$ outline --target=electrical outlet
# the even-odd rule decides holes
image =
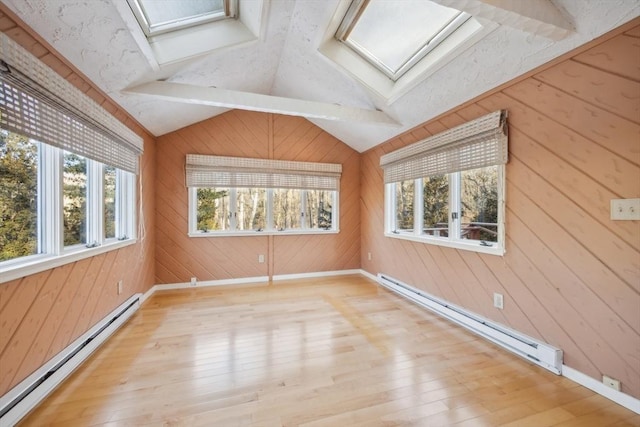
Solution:
[[[191,283],[190,281],[191,286],[195,286],[197,285],[197,281],[196,277],[191,277]]]
[[[372,256],[371,252],[368,252],[368,260],[370,261],[372,260]]]
[[[265,261],[265,256],[263,254],[259,254],[258,257],[258,262],[260,263],[264,263]]]
[[[504,308],[504,304],[503,295],[498,293],[494,293],[493,296],[493,304],[495,308],[502,309]]]
[[[617,391],[620,391],[620,381],[610,377],[603,375],[602,380],[603,384]]]
[[[640,198],[633,199],[611,199],[611,220],[640,220]]]
[[[117,293],[118,295],[122,294],[123,290],[123,281],[121,280],[120,279],[117,283]]]

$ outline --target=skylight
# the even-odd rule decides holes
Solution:
[[[385,0],[354,0],[348,10],[336,34],[336,38],[347,45],[394,81],[398,79],[470,18],[468,14],[429,1],[417,0],[390,1]]]
[[[149,37],[222,19],[233,16],[231,8],[233,2],[228,0],[127,0],[132,10],[144,32]]]

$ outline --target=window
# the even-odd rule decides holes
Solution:
[[[316,190],[248,188],[189,188],[190,216],[189,234],[193,237],[204,237],[214,235],[246,235],[261,232],[266,234],[289,233],[299,234],[338,231],[337,220],[337,191]]]
[[[423,239],[428,242],[470,249],[474,246],[499,249],[498,240],[501,221],[500,209],[504,170],[504,166],[491,166],[484,168],[389,184],[387,191],[395,195],[395,203],[391,206],[389,230],[392,234],[412,238]]]
[[[35,256],[42,258],[62,255],[101,246],[110,239],[116,241],[129,240],[134,234],[133,224],[134,208],[130,195],[134,190],[134,175],[74,154],[31,140],[25,136],[0,128],[0,208],[2,219],[0,230],[0,270],[26,262],[33,263]],[[61,226],[57,224],[55,218],[62,218]],[[56,175],[60,180],[55,182]]]
[[[0,262],[31,255],[38,253],[38,208],[39,144],[34,142],[23,136],[7,132],[0,132]]]
[[[139,166],[139,156],[142,151],[142,139],[74,86],[4,35],[0,35],[0,283],[135,243],[135,179]]]
[[[51,258],[100,246],[110,239],[116,241],[129,239],[134,235],[133,224],[134,209],[131,197],[134,191],[134,175],[129,173],[30,139],[25,136],[0,128],[0,213],[2,221],[0,228],[0,270]],[[62,218],[62,224],[56,224],[56,218]]]
[[[80,244],[86,244],[87,200],[87,159],[69,152],[64,152],[63,161],[63,225],[64,247]]]
[[[259,232],[267,234],[286,233],[321,233],[338,231],[338,199],[339,181],[342,168],[341,164],[315,163],[188,154],[186,161],[186,181],[189,188],[189,235],[195,237],[218,235],[249,235]]]
[[[114,167],[105,165],[104,168],[103,186],[104,190],[104,239],[111,239],[116,237],[116,199],[117,191],[122,186],[122,182],[117,182],[117,169]]]
[[[384,98],[389,105],[393,103],[448,62],[497,28],[499,24],[486,20],[479,20],[461,11],[443,6],[434,1],[424,0],[404,0],[400,1],[378,0],[353,0],[338,2],[335,12],[324,35],[319,51],[342,70],[349,74],[377,96]]]
[[[504,180],[507,157],[506,111],[499,111],[382,156],[381,163],[385,173],[385,235],[433,244],[500,255],[504,253]]]
[[[390,1],[380,0],[370,0],[365,2],[353,1],[338,30],[336,37],[394,81],[400,77],[470,18],[468,14],[429,1],[419,0]],[[402,32],[398,27],[400,22],[402,26]]]
[[[235,10],[235,2],[227,0],[128,0],[130,6],[140,25],[147,37],[173,31],[227,18],[232,16],[232,5]]]
[[[335,192],[322,190],[307,190],[303,197],[305,205],[304,216],[307,222],[307,227],[311,229],[319,229],[328,230],[333,228],[333,207],[335,204]]]

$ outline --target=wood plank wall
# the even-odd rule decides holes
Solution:
[[[192,276],[201,281],[337,270],[360,268],[360,207],[359,202],[360,154],[303,118],[264,113],[234,110],[158,138],[156,194],[156,283],[188,282]],[[338,163],[343,165],[340,194],[340,233],[328,235],[222,237],[188,238],[188,195],[184,178],[185,159],[187,153],[285,160]],[[265,263],[258,263],[258,254],[265,254]]]
[[[92,98],[133,130],[144,138],[144,154],[141,160],[143,190],[142,201],[146,234],[137,244],[19,279],[0,284],[0,395],[4,394],[72,342],[134,293],[147,291],[153,284],[155,265],[153,261],[155,247],[154,236],[149,231],[154,229],[154,198],[153,185],[155,173],[155,157],[154,138],[72,66],[7,9],[4,5],[0,4],[0,29]],[[123,294],[117,295],[117,280],[123,280]]]
[[[640,398],[640,221],[610,221],[609,199],[640,197],[640,20],[636,19],[579,52],[477,99],[363,154],[361,163],[362,267],[372,273],[383,272],[501,323],[560,347],[564,352],[565,364],[599,380],[605,374],[621,380],[623,392]],[[506,169],[506,256],[499,257],[383,237],[383,179],[379,161],[381,155],[490,112],[506,108],[509,113],[509,162]],[[504,294],[504,311],[492,308],[492,292]],[[372,252],[372,262],[367,259],[367,252]]]

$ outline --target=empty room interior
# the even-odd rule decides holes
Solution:
[[[0,0],[0,426],[640,426],[640,1],[631,0]]]

